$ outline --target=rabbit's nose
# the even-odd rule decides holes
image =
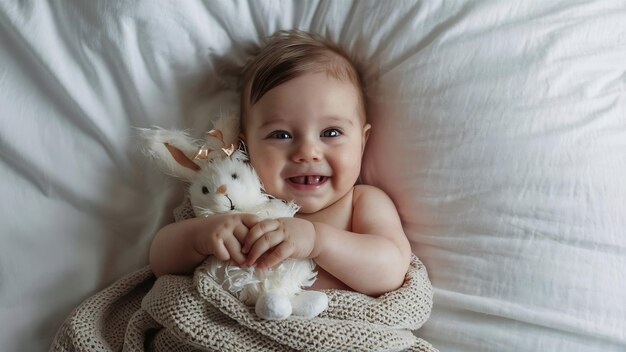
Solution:
[[[216,192],[220,194],[226,194],[227,190],[227,186],[223,184],[224,185],[220,185],[217,189]]]

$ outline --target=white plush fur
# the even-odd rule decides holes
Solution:
[[[291,217],[297,212],[298,206],[294,203],[277,199],[265,193],[257,174],[248,162],[247,155],[239,149],[228,157],[221,149],[211,152],[208,159],[192,161],[201,168],[197,171],[180,165],[162,144],[167,143],[181,150],[191,160],[200,146],[184,132],[159,129],[143,129],[141,133],[144,149],[166,172],[189,182],[189,196],[196,216],[200,217],[231,212],[253,213],[264,219],[268,218]],[[274,320],[284,319],[293,314],[307,318],[315,317],[327,307],[328,299],[324,293],[311,291],[303,292],[303,288],[311,286],[315,280],[314,264],[312,260],[287,259],[275,267],[265,270],[259,270],[253,267],[242,267],[220,261],[213,257],[209,257],[209,273],[226,289],[248,305],[255,305],[255,311],[260,318]],[[219,126],[230,131],[223,134],[224,140],[235,138],[236,134],[230,132],[236,125],[228,120],[220,120]],[[221,139],[218,144],[215,137],[208,136],[205,144],[213,148],[217,145],[226,144]]]
[[[151,129],[137,128],[140,138],[142,151],[152,158],[157,161],[157,165],[167,174],[187,180],[193,179],[196,172],[182,166],[171,156],[170,152],[165,145],[168,144],[175,146],[191,160],[198,149],[198,146],[201,142],[191,138],[187,132],[178,130],[168,130],[157,127]]]

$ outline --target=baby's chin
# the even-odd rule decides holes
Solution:
[[[316,202],[310,202],[310,201],[294,199],[294,201],[300,208],[298,212],[300,214],[306,215],[307,214],[313,214],[318,212],[326,207],[326,204],[319,204]]]
[[[328,207],[333,202],[329,203],[323,196],[305,196],[292,193],[287,190],[283,190],[277,191],[273,193],[268,189],[265,191],[270,194],[279,199],[290,201],[294,201],[299,207],[298,214],[313,214]]]
[[[322,207],[301,206],[300,206],[300,208],[298,212],[299,214],[308,215],[316,213],[322,209]],[[297,204],[298,204],[297,200],[296,203]]]

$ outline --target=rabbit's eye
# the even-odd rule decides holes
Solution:
[[[209,193],[209,189],[205,186],[202,187],[202,192],[203,194],[207,194]]]
[[[233,180],[234,178],[234,180],[238,179],[238,175],[235,173],[234,172],[231,176]]]

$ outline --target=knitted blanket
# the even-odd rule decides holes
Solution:
[[[296,351],[437,351],[429,343],[413,335],[411,331],[419,328],[428,318],[432,304],[432,289],[424,267],[414,255],[404,285],[400,288],[376,298],[344,290],[323,290],[329,296],[329,308],[318,317],[309,320],[295,317],[280,321],[260,320],[254,313],[254,308],[246,306],[209,277],[201,265],[192,277],[167,275],[155,280],[149,266],[134,272],[88,299],[75,309],[60,328],[51,347],[51,351]]]

